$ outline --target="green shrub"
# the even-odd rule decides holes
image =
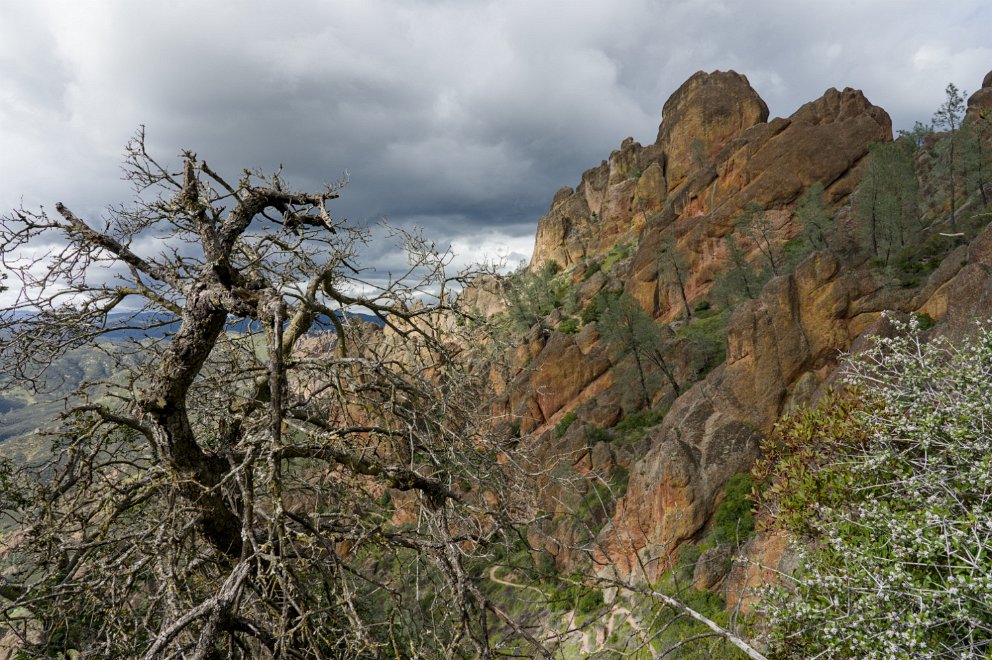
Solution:
[[[626,444],[634,443],[643,439],[649,430],[661,424],[669,407],[665,406],[661,408],[644,410],[626,415],[611,431],[615,442]]]
[[[629,473],[627,469],[621,466],[617,466],[610,477],[608,482],[601,479],[593,480],[589,489],[577,506],[575,513],[576,519],[586,525],[590,536],[595,537],[613,514],[615,501],[626,494],[629,481]]]
[[[890,271],[902,286],[908,288],[918,286],[931,273],[938,267],[943,259],[957,244],[951,239],[937,234],[931,236],[921,244],[912,243],[898,252],[892,261]]]
[[[727,347],[726,337],[727,325],[730,314],[729,310],[725,310],[717,314],[706,317],[696,317],[689,323],[679,330],[676,336],[689,342],[692,355],[693,366],[698,377],[702,377],[725,360]]]
[[[622,434],[627,434],[636,431],[649,428],[656,426],[662,422],[667,411],[667,408],[652,409],[644,410],[626,415],[619,423],[614,426],[614,430]]]
[[[936,325],[936,322],[933,317],[926,313],[918,313],[914,315],[919,328],[919,331],[924,332],[930,329]]]
[[[558,582],[557,589],[553,591],[550,597],[552,609],[559,611],[574,609],[579,614],[587,615],[602,607],[604,603],[602,592],[583,583],[581,574],[573,573]]]
[[[714,518],[714,538],[719,543],[732,543],[739,545],[749,538],[755,527],[750,496],[753,484],[752,475],[748,473],[741,473],[731,477],[725,488],[725,498],[716,511]]]
[[[596,260],[591,262],[584,271],[583,276],[583,281],[589,280],[592,276],[599,272],[600,272],[602,265],[600,261]]]
[[[783,456],[766,471],[775,493],[769,496],[783,513],[779,519],[808,549],[802,571],[791,585],[765,598],[765,612],[774,622],[775,653],[784,657],[989,657],[992,652],[992,602],[988,597],[992,582],[992,439],[992,409],[988,395],[988,374],[992,372],[992,328],[983,325],[974,341],[952,344],[942,339],[923,342],[916,318],[896,338],[876,338],[875,345],[848,362],[845,371],[856,388],[845,407],[824,405],[793,415],[777,433],[779,441],[770,448]],[[793,459],[809,437],[817,443],[811,462]]]
[[[546,551],[541,551],[538,556],[536,563],[536,570],[540,579],[545,580],[552,578],[557,575],[557,564],[553,555]]]
[[[601,265],[601,270],[604,272],[609,272],[612,267],[619,261],[626,259],[628,257],[633,246],[630,244],[616,244],[605,257]]]
[[[586,428],[586,436],[590,445],[602,442],[610,442],[614,439],[609,431],[595,425],[589,424]]]
[[[541,266],[540,272],[542,276],[548,277],[552,277],[561,272],[562,268],[558,262],[554,260],[550,260]]]
[[[574,318],[568,317],[559,324],[558,330],[563,333],[569,335],[576,334],[579,330],[578,322]]]
[[[614,471],[611,481],[611,487],[614,498],[619,498],[625,496],[626,494],[629,482],[629,471],[625,468],[621,466],[617,466]]]
[[[578,600],[576,605],[576,609],[579,614],[590,614],[604,605],[603,595],[601,591],[597,589],[587,589]]]
[[[537,323],[544,323],[545,318],[557,309],[561,309],[565,315],[571,314],[574,303],[574,294],[571,277],[565,273],[561,273],[561,267],[554,261],[545,262],[535,273],[523,268],[507,277],[505,281],[505,290],[507,306],[504,316],[510,330],[519,333],[527,330]]]
[[[557,438],[563,437],[570,427],[578,418],[576,411],[573,410],[566,413],[557,424],[555,428],[555,433]]]
[[[580,320],[583,325],[598,321],[599,315],[601,310],[600,309],[597,298],[593,298],[582,310],[580,313]]]
[[[559,579],[552,585],[548,595],[552,610],[560,612],[570,609],[574,609],[580,613],[587,614],[593,611],[603,604],[601,591],[593,589],[582,582],[583,576],[578,573],[573,573]]]
[[[599,316],[601,309],[599,302],[599,298],[598,296],[589,301],[579,314],[579,320],[582,321],[582,325],[586,325],[588,323],[594,323],[599,320]]]
[[[700,544],[689,543],[685,543],[679,547],[679,552],[678,561],[676,567],[679,577],[687,582],[692,579],[697,562],[704,550]]]

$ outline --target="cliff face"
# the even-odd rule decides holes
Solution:
[[[664,105],[664,115],[656,143],[644,148],[630,137],[600,165],[583,173],[577,189],[564,188],[555,195],[549,212],[539,220],[531,268],[536,269],[550,260],[566,267],[585,257],[606,252],[621,240],[633,238],[647,220],[655,217],[666,208],[670,195],[678,193],[703,163],[712,161],[725,145],[751,127],[767,120],[768,110],[764,102],[750,86],[746,78],[734,72],[698,73],[686,81]]]
[[[710,288],[714,274],[728,262],[723,238],[733,230],[734,220],[750,202],[768,208],[784,241],[794,233],[789,209],[806,188],[819,181],[825,187],[830,205],[835,208],[846,201],[858,179],[858,164],[866,156],[869,144],[891,140],[891,122],[886,112],[870,103],[858,89],[829,90],[820,98],[801,107],[790,118],[767,121],[767,107],[743,76],[732,72],[696,73],[666,103],[657,143],[645,148],[629,139],[600,166],[584,173],[577,190],[563,189],[556,194],[550,212],[539,220],[532,269],[552,260],[565,267],[582,258],[606,252],[619,242],[639,238],[628,289],[650,313],[663,316],[675,307],[675,290],[659,278],[659,254],[672,233],[692,275],[685,285],[690,298],[697,298]]]
[[[554,197],[551,210],[539,222],[531,271],[552,260],[564,268],[606,253],[623,243],[638,244],[624,273],[611,275],[613,286],[618,282],[653,316],[667,321],[679,313],[678,290],[661,276],[659,254],[673,241],[685,259],[684,289],[692,305],[711,289],[715,276],[729,265],[723,238],[734,230],[734,220],[750,202],[765,206],[781,242],[796,235],[791,209],[798,197],[815,181],[824,184],[830,209],[843,206],[854,187],[870,143],[891,140],[891,123],[885,111],[870,104],[859,90],[829,90],[819,99],[803,106],[789,118],[767,122],[767,107],[744,77],[734,72],[696,73],[666,102],[657,142],[645,148],[629,139],[598,167],[585,172],[577,189],[561,189]],[[504,413],[521,417],[521,431],[530,432],[548,423],[574,397],[586,398],[608,388],[600,379],[609,371],[592,340],[583,351],[569,348],[578,338],[552,342],[545,351],[540,337],[530,342],[531,350],[524,358],[530,369],[520,375]],[[611,283],[599,275],[582,284],[582,302]],[[551,389],[567,389],[567,396],[533,395]],[[583,356],[579,362],[569,360],[568,355]]]
[[[656,393],[654,401],[674,401],[663,422],[636,444],[617,449],[589,439],[589,425],[611,427],[633,408],[624,402],[617,372],[592,322],[574,336],[535,328],[520,349],[517,373],[508,384],[502,413],[518,421],[521,432],[534,434],[549,456],[565,456],[579,472],[599,468],[629,470],[629,484],[594,539],[594,558],[605,571],[625,576],[646,573],[651,580],[672,564],[681,543],[697,537],[712,516],[730,476],[748,470],[758,455],[759,440],[791,406],[812,402],[834,378],[841,353],[856,348],[866,335],[886,330],[882,312],[927,314],[939,323],[933,331],[956,337],[966,333],[973,319],[992,317],[992,230],[985,230],[969,244],[952,251],[919,289],[904,288],[841,253],[816,252],[787,273],[771,279],[758,297],[731,310],[726,332],[726,361],[685,392]],[[599,166],[585,172],[577,189],[561,189],[538,225],[532,272],[551,260],[563,267],[590,263],[624,243],[637,243],[631,257],[609,273],[583,278],[578,267],[571,272],[582,304],[602,289],[624,290],[663,325],[683,313],[678,290],[661,274],[659,254],[673,245],[684,256],[685,290],[691,307],[708,296],[716,275],[729,266],[724,237],[735,230],[735,221],[750,203],[761,204],[779,245],[793,238],[798,230],[793,212],[798,199],[814,182],[824,185],[827,210],[843,220],[870,144],[892,140],[890,117],[856,89],[830,90],[784,119],[767,120],[767,107],[743,76],[732,72],[696,73],[666,103],[657,141],[646,148],[628,139]],[[789,564],[786,539],[761,535],[748,546],[752,556],[770,567]],[[729,593],[768,577],[737,568],[722,585]],[[969,101],[969,116],[988,113],[992,74]],[[566,561],[575,535],[563,528],[545,530],[558,540]],[[573,411],[580,422],[558,437],[552,426]],[[676,344],[673,367],[687,373]],[[555,502],[567,501],[567,494],[554,492]]]

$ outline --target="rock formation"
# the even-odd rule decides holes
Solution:
[[[743,76],[732,72],[698,72],[682,85],[664,105],[664,114],[656,143],[644,148],[630,137],[599,166],[584,172],[576,189],[564,188],[555,195],[549,212],[539,220],[531,269],[552,260],[564,267],[584,257],[603,253],[624,239],[633,239],[646,221],[662,212],[670,196],[685,187],[688,177],[705,164],[713,161],[724,146],[749,128],[767,120],[768,108]]]
[[[992,71],[983,78],[982,87],[972,94],[969,98],[967,104],[967,117],[972,120],[980,118],[988,121],[992,121]]]
[[[949,253],[919,289],[901,286],[843,254],[824,251],[812,254],[791,271],[769,281],[758,297],[736,307],[728,320],[726,362],[676,398],[662,422],[637,445],[619,452],[606,447],[586,448],[587,432],[578,426],[556,439],[551,428],[570,411],[584,424],[610,427],[631,410],[624,402],[612,362],[598,340],[595,323],[586,324],[575,336],[535,328],[520,349],[517,374],[509,383],[502,413],[518,421],[521,433],[533,433],[549,452],[579,458],[586,469],[629,469],[628,487],[594,541],[594,561],[607,573],[655,579],[675,561],[680,544],[699,536],[710,520],[730,476],[749,469],[758,454],[758,441],[790,407],[812,401],[835,379],[840,357],[884,329],[883,312],[926,314],[939,324],[930,332],[962,337],[974,319],[992,317],[992,228]],[[717,274],[728,266],[724,237],[735,231],[735,221],[751,202],[763,206],[780,245],[797,235],[793,211],[797,200],[813,183],[823,184],[828,209],[843,218],[870,144],[892,140],[890,117],[856,89],[829,90],[788,117],[768,120],[766,106],[744,77],[732,71],[693,75],[666,103],[657,141],[645,148],[628,138],[606,161],[584,173],[578,186],[557,191],[548,214],[539,220],[531,270],[553,260],[563,267],[598,263],[619,244],[637,245],[630,257],[607,274],[570,270],[582,305],[603,289],[624,289],[661,323],[683,314],[674,287],[660,275],[659,254],[673,244],[685,258],[685,291],[691,306],[706,298]],[[724,580],[711,570],[702,571],[697,581],[709,588],[719,584],[733,603],[748,605],[747,588],[768,579],[760,570],[738,567]],[[794,565],[787,537],[761,534],[745,548],[751,558],[772,569]],[[969,121],[992,110],[992,73],[969,101]],[[563,546],[577,535],[561,529],[556,537]],[[555,493],[557,503],[567,499],[567,494]]]
[[[667,240],[674,240],[687,259],[686,293],[693,304],[710,289],[715,274],[727,266],[723,236],[733,231],[735,218],[749,201],[763,204],[776,220],[783,241],[793,234],[790,206],[814,181],[824,184],[833,207],[845,202],[858,176],[858,166],[870,143],[892,139],[889,116],[856,90],[828,90],[823,97],[802,107],[788,119],[767,121],[767,107],[744,77],[734,72],[698,73],[679,88],[666,103],[657,143],[645,148],[629,139],[598,167],[585,172],[577,189],[562,189],[554,196],[551,211],[539,221],[531,270],[551,260],[564,267],[601,255],[623,242],[638,244],[623,286],[652,315],[668,319],[676,313],[675,289],[659,277],[658,256]],[[538,352],[525,358],[532,373],[540,373],[547,363],[570,373],[567,389],[582,392],[605,373],[606,368],[569,368],[560,355],[545,357]],[[523,395],[504,412],[523,417],[521,429],[533,430],[551,421],[559,407],[522,402]],[[533,382],[526,376],[519,379],[517,391],[534,392],[548,383]],[[583,287],[598,284],[590,279]],[[554,404],[565,404],[560,396]]]

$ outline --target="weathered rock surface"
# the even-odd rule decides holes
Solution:
[[[858,176],[858,165],[871,143],[891,140],[891,122],[886,112],[870,103],[858,89],[829,90],[820,98],[803,106],[787,119],[767,120],[767,107],[744,77],[734,72],[695,73],[666,103],[657,142],[646,148],[628,138],[605,162],[584,173],[577,189],[564,188],[555,195],[550,211],[539,220],[531,269],[551,260],[564,267],[607,252],[620,242],[639,241],[632,268],[633,284],[628,289],[650,312],[664,317],[673,306],[674,290],[659,278],[658,255],[673,234],[691,272],[686,291],[694,298],[704,294],[727,259],[722,237],[733,231],[733,222],[747,203],[758,203],[769,209],[782,242],[795,234],[789,206],[815,181],[825,185],[831,205],[840,205],[852,191]]]
[[[843,272],[836,256],[826,251],[809,256],[792,274],[776,278],[767,284],[760,297],[737,308],[728,326],[728,352],[725,364],[676,400],[660,429],[651,436],[651,449],[632,469],[627,495],[618,505],[615,518],[599,539],[610,559],[622,570],[630,570],[638,563],[654,567],[649,578],[668,567],[667,558],[680,543],[696,535],[713,513],[720,492],[733,474],[748,470],[758,454],[758,441],[789,406],[809,401],[853,340],[884,310],[897,303],[908,304],[910,293],[894,296],[869,274]]]
[[[506,309],[506,304],[502,280],[489,274],[475,278],[470,284],[464,288],[459,297],[462,307],[470,313],[478,315],[487,320]]]
[[[952,252],[920,293],[884,288],[875,277],[863,271],[843,271],[833,253],[815,253],[796,268],[795,273],[772,280],[758,298],[737,309],[728,327],[728,354],[726,364],[677,400],[660,431],[652,437],[652,450],[633,467],[627,496],[618,504],[613,523],[600,539],[618,569],[655,561],[659,571],[678,544],[696,535],[713,512],[717,495],[732,474],[749,469],[758,432],[767,433],[789,406],[811,401],[822,383],[834,370],[842,351],[849,350],[860,336],[877,330],[876,323],[883,311],[906,312],[926,309],[939,322],[938,331],[953,338],[967,335],[975,319],[992,317],[992,229],[987,229],[965,249]],[[748,572],[745,582],[756,578]]]
[[[710,516],[718,495],[730,477],[757,458],[759,433],[734,413],[733,402],[727,399],[720,369],[677,400],[659,429],[649,436],[651,450],[631,468],[627,495],[618,502],[614,518],[598,538],[603,560],[612,565],[620,575],[642,577],[652,580],[671,565],[677,545],[694,536]],[[647,576],[640,576],[639,566],[644,566]]]
[[[506,408],[496,414],[507,415],[518,421],[520,432],[526,434],[557,421],[558,414],[568,403],[570,408],[600,393],[613,382],[607,372],[611,365],[605,351],[596,343],[595,326],[589,324],[577,335],[547,333],[536,327],[522,348],[523,353],[517,357],[516,362],[524,366],[511,383],[505,404]]]
[[[632,240],[647,220],[663,211],[670,192],[683,188],[688,177],[699,167],[711,162],[725,145],[750,127],[767,120],[768,108],[741,74],[717,71],[712,73],[697,72],[666,102],[656,144],[644,147],[629,138],[599,166],[584,172],[577,189],[565,188],[556,193],[549,213],[539,220],[531,268],[535,269],[552,259],[562,266],[569,266],[584,257],[602,254],[623,240]]]
[[[697,560],[693,571],[692,584],[693,588],[700,590],[712,589],[720,584],[725,578],[732,561],[733,549],[732,544],[722,544],[711,548],[702,553]]]
[[[665,177],[669,192],[673,192],[681,186],[692,172],[713,161],[722,147],[747,129],[768,119],[768,106],[751,87],[747,78],[733,71],[707,73],[700,71],[688,79],[664,104],[663,115],[656,143],[663,148],[665,159]]]
[[[987,121],[992,119],[992,70],[983,79],[982,87],[972,94],[967,101],[967,118],[972,121],[980,119]]]
[[[767,585],[776,583],[782,575],[792,575],[799,566],[798,549],[786,533],[778,530],[758,535],[747,543],[741,551],[746,560],[735,562],[726,578],[722,589],[728,609],[738,609],[747,612],[756,601],[761,588]]]
[[[722,238],[734,230],[734,221],[749,202],[763,205],[781,243],[796,235],[791,207],[806,188],[819,181],[826,189],[829,204],[839,206],[851,192],[859,175],[857,166],[872,143],[891,140],[891,122],[885,111],[871,104],[859,90],[829,90],[817,100],[803,106],[788,119],[779,119],[752,127],[723,147],[711,168],[700,169],[668,202],[663,212],[644,226],[631,268],[633,278],[628,289],[646,309],[664,318],[672,315],[677,291],[659,275],[658,255],[668,241],[675,240],[690,274],[685,284],[691,302],[708,292],[715,274],[729,262]]]
[[[789,408],[812,401],[833,381],[841,354],[864,344],[868,333],[892,331],[882,312],[926,313],[941,323],[933,330],[955,338],[967,334],[975,318],[992,318],[992,229],[970,243],[949,254],[920,290],[902,289],[828,251],[811,255],[790,273],[771,280],[758,298],[736,308],[727,327],[727,361],[675,400],[662,425],[652,430],[634,452],[621,456],[600,443],[586,452],[585,424],[611,427],[627,412],[615,371],[591,322],[574,336],[535,332],[521,348],[517,364],[526,366],[509,386],[505,414],[519,419],[521,432],[537,432],[550,451],[580,456],[572,466],[580,474],[628,468],[628,489],[595,540],[596,558],[622,575],[655,578],[670,565],[680,544],[702,535],[729,477],[752,466],[760,439]],[[707,296],[716,276],[727,264],[725,241],[742,209],[753,201],[765,207],[778,243],[796,236],[793,208],[800,195],[816,181],[824,185],[830,209],[842,209],[856,185],[869,144],[892,139],[890,117],[856,89],[831,90],[784,119],[767,120],[767,109],[742,75],[697,73],[667,101],[657,142],[645,148],[629,139],[599,166],[584,173],[577,189],[563,188],[539,223],[532,269],[552,259],[564,266],[599,257],[623,242],[638,240],[634,256],[580,283],[581,270],[575,277],[582,302],[619,283],[659,320],[670,321],[682,311],[673,286],[659,273],[659,254],[673,243],[685,258],[685,287],[691,306]],[[754,559],[781,570],[794,560],[786,539],[761,534],[744,549]],[[698,581],[739,595],[770,576],[755,569],[736,570],[723,582],[713,571]],[[581,424],[551,443],[553,425],[568,411],[578,411]],[[581,543],[579,527],[558,536],[561,547]],[[558,502],[578,495],[554,492]]]
[[[868,335],[891,335],[893,327],[879,316],[882,310],[904,317],[907,312],[927,313],[938,322],[932,332],[956,341],[973,334],[975,319],[992,319],[992,226],[980,234],[968,245],[952,251],[915,296],[891,296],[880,290],[854,302],[850,307],[846,324],[851,340],[838,346],[856,352],[866,346]],[[773,531],[759,534],[742,549],[744,560],[735,564],[724,585],[728,608],[740,606],[745,612],[754,602],[759,588],[777,580],[777,576],[795,570],[797,560],[795,549],[782,531]],[[821,368],[815,372],[819,378],[827,375],[827,383],[834,379],[835,372]],[[832,333],[828,329],[820,338],[828,337]],[[775,377],[760,383],[775,382]],[[860,286],[862,292],[871,286]],[[822,318],[812,325],[825,322]],[[828,325],[836,328],[836,321]]]

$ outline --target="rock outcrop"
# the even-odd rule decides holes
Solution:
[[[972,121],[979,119],[986,121],[992,121],[992,70],[983,79],[982,87],[972,94],[967,101],[967,118]]]
[[[749,469],[759,452],[759,441],[791,407],[813,401],[837,379],[837,367],[844,352],[858,350],[869,334],[886,332],[885,312],[926,314],[939,323],[931,332],[957,338],[967,335],[975,318],[992,318],[992,228],[949,253],[921,287],[905,289],[848,255],[825,251],[812,254],[789,272],[771,279],[758,297],[734,308],[726,328],[727,360],[688,390],[655,397],[654,404],[673,402],[662,423],[622,451],[588,436],[590,426],[611,427],[632,410],[623,401],[620,379],[591,322],[573,336],[535,327],[521,347],[500,413],[517,420],[520,433],[530,433],[552,453],[575,458],[570,467],[580,474],[629,470],[625,496],[616,500],[609,514],[598,515],[594,542],[582,539],[577,527],[540,530],[557,539],[566,561],[589,550],[602,570],[625,577],[657,578],[678,556],[679,545],[703,536],[731,476]],[[684,308],[674,285],[662,275],[659,255],[674,248],[682,255],[682,283],[691,308],[708,297],[714,281],[728,261],[724,237],[734,232],[742,210],[754,203],[764,208],[775,243],[783,244],[799,231],[793,215],[798,198],[815,183],[823,184],[827,208],[842,219],[871,144],[893,139],[890,117],[856,89],[830,89],[786,118],[768,119],[766,106],[744,77],[733,72],[696,73],[666,102],[657,141],[645,148],[629,138],[599,166],[585,172],[577,188],[560,189],[538,227],[532,270],[553,259],[562,267],[611,263],[611,271],[583,268],[570,271],[582,305],[603,289],[624,289],[667,328],[679,329]],[[749,605],[749,586],[769,581],[766,572],[739,567],[723,578],[715,567],[724,563],[722,554],[694,580],[706,588],[721,588],[731,602]],[[761,534],[743,549],[754,560],[782,571],[795,563],[786,537]],[[992,105],[992,73],[969,101],[969,116],[982,116]],[[569,412],[577,412],[579,424],[559,438],[552,427]],[[555,515],[566,513],[559,505],[582,495],[554,490]],[[617,259],[617,244],[637,245],[628,259]]]
[[[852,191],[859,175],[858,166],[871,143],[891,140],[891,122],[886,112],[870,103],[859,90],[829,90],[819,99],[801,107],[789,119],[777,119],[751,127],[722,148],[711,167],[697,171],[669,201],[662,214],[653,218],[641,232],[638,250],[633,261],[630,291],[646,309],[663,316],[674,307],[675,289],[660,276],[658,255],[672,235],[691,275],[685,284],[690,299],[702,296],[711,286],[714,275],[728,263],[723,237],[734,231],[734,221],[750,202],[766,208],[781,241],[794,237],[795,229],[790,208],[808,186],[818,182],[824,186],[832,209],[843,203]]]
[[[630,137],[599,166],[584,172],[577,189],[565,188],[556,193],[548,214],[539,220],[531,268],[552,260],[563,266],[569,266],[584,257],[602,254],[623,240],[632,240],[645,222],[663,211],[670,195],[684,187],[690,175],[701,166],[714,160],[722,148],[749,128],[767,120],[768,108],[742,74],[720,71],[711,73],[698,72],[682,85],[664,105],[663,118],[656,143],[644,148]]]
[[[869,335],[890,335],[891,329],[880,316],[881,310],[903,316],[909,312],[927,314],[937,323],[930,332],[957,342],[973,333],[975,320],[992,318],[992,227],[986,229],[968,244],[948,254],[941,265],[914,296],[906,292],[895,295],[880,289],[859,300],[848,295],[851,304],[847,313],[847,334],[853,336],[850,341],[839,343],[837,348],[856,352],[866,344]],[[739,607],[746,611],[754,603],[759,588],[775,581],[778,575],[791,573],[797,566],[796,549],[783,531],[773,529],[759,534],[742,548],[743,560],[735,564],[722,587],[729,607]],[[816,398],[819,381],[830,383],[836,376],[836,372],[822,367],[796,379],[793,391],[805,386],[809,391],[796,398],[806,403]],[[846,281],[863,291],[871,287],[848,276]],[[785,380],[772,378],[769,382],[781,384]],[[748,314],[735,315],[735,321]],[[805,380],[812,381],[801,387]]]
[[[824,184],[834,207],[846,200],[858,175],[858,166],[870,143],[892,139],[889,116],[855,89],[829,90],[819,99],[803,106],[788,119],[767,120],[767,107],[745,78],[734,72],[698,72],[667,100],[656,144],[645,148],[629,139],[601,165],[585,172],[577,189],[564,188],[554,196],[551,211],[539,221],[532,270],[549,261],[568,266],[614,249],[618,243],[637,242],[637,248],[623,276],[624,287],[650,314],[668,320],[678,312],[677,290],[659,274],[659,254],[673,242],[685,259],[685,288],[691,304],[704,296],[727,263],[723,237],[734,230],[734,220],[744,206],[753,201],[767,208],[781,242],[795,235],[790,205],[815,181]],[[530,367],[510,390],[524,393],[509,403],[505,412],[521,417],[521,429],[532,431],[550,422],[560,406],[566,406],[569,397],[533,395],[568,374],[563,390],[585,392],[610,369],[601,356],[590,360],[590,347],[574,352],[555,344],[544,354],[542,345],[518,363]],[[605,287],[601,273],[582,286]],[[782,398],[778,390],[767,397]],[[599,382],[597,393],[607,388]]]
[[[675,561],[677,545],[694,536],[711,515],[718,495],[731,476],[752,464],[758,456],[759,433],[742,419],[724,384],[724,370],[720,369],[677,400],[659,429],[649,436],[650,450],[631,469],[627,494],[618,502],[613,520],[598,537],[599,563],[613,568],[609,571],[624,577],[646,578],[652,582]]]
[[[650,580],[667,568],[679,544],[695,536],[713,513],[723,487],[732,475],[748,470],[758,455],[758,439],[769,431],[782,413],[797,402],[808,402],[835,367],[842,352],[887,309],[908,305],[910,293],[894,294],[866,273],[842,271],[836,256],[826,251],[809,256],[793,273],[771,280],[758,298],[737,308],[728,325],[728,352],[725,364],[676,400],[660,428],[651,437],[651,449],[632,469],[627,494],[618,504],[615,518],[599,539],[608,559],[622,573],[638,566],[647,567]]]
[[[722,147],[751,127],[768,121],[768,106],[751,87],[746,77],[733,71],[706,73],[700,71],[688,79],[664,104],[663,117],[655,144],[662,147],[664,154],[664,172],[669,194],[675,192],[694,171],[715,160]]]
[[[604,254],[620,243],[638,243],[629,290],[650,313],[663,316],[674,307],[675,290],[659,276],[658,254],[674,239],[691,275],[685,285],[691,299],[704,295],[727,260],[722,238],[734,230],[734,220],[749,202],[768,208],[782,242],[795,235],[790,207],[811,184],[819,182],[827,189],[828,202],[835,208],[845,202],[859,177],[858,166],[871,143],[892,140],[890,117],[856,89],[828,90],[821,98],[806,104],[786,119],[767,120],[767,107],[744,77],[734,72],[695,73],[666,103],[656,143],[645,148],[629,138],[598,167],[585,172],[577,189],[565,188],[556,193],[550,211],[539,220],[531,269],[552,260],[565,267]]]

